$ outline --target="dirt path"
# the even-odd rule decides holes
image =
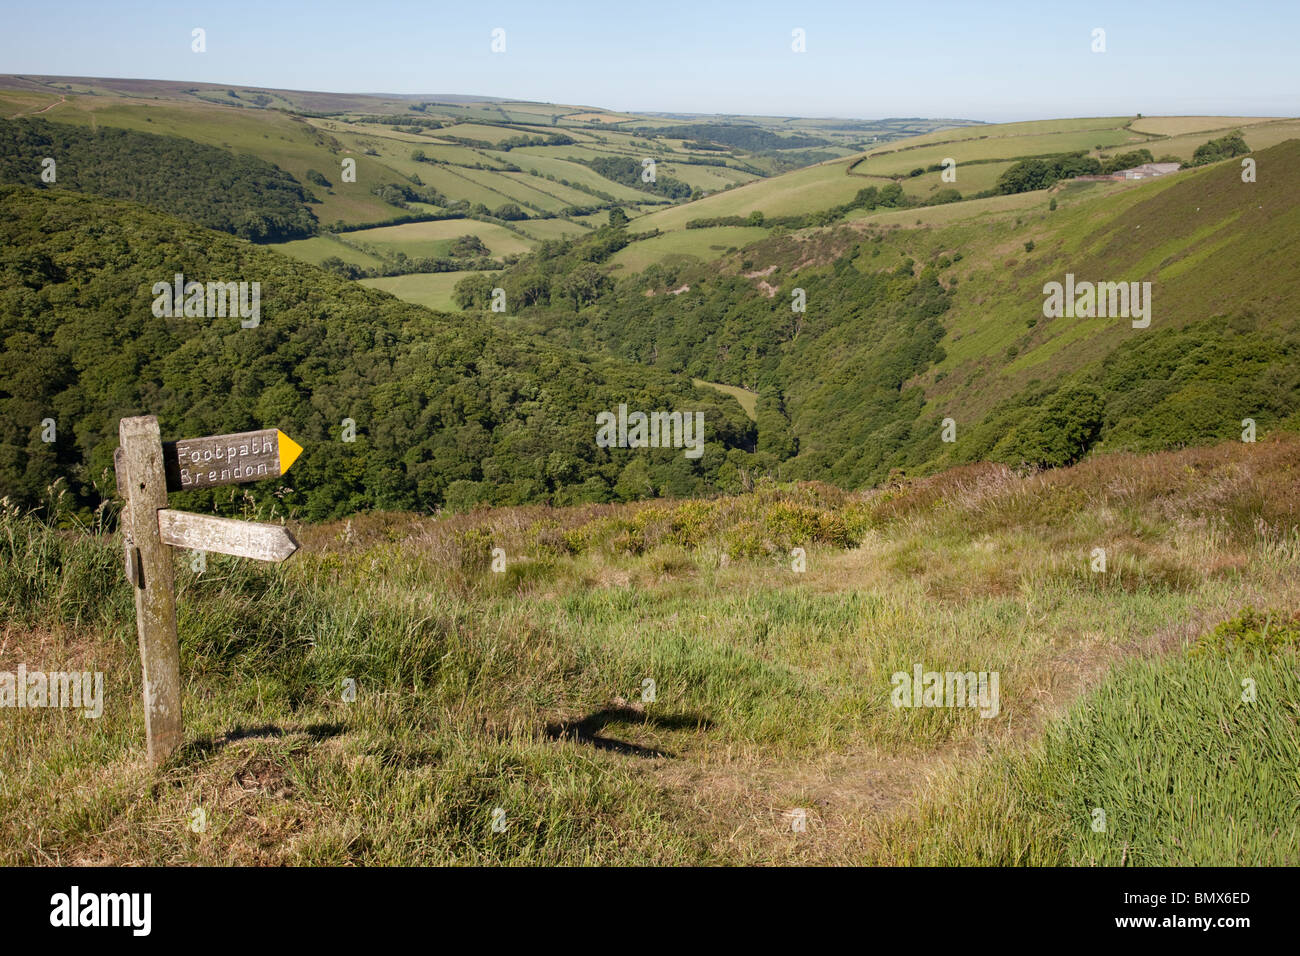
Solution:
[[[24,115],[38,115],[47,112],[55,107],[63,104],[67,102],[67,97],[61,94],[59,102],[49,104],[48,106]]]

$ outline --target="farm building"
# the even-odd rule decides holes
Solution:
[[[1157,177],[1176,171],[1181,168],[1181,163],[1175,162],[1167,162],[1165,163],[1147,163],[1133,168],[1120,171],[1114,174],[1114,178],[1130,180],[1145,179]]]

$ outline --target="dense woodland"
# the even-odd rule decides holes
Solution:
[[[120,416],[157,414],[166,439],[278,426],[306,447],[281,488],[241,486],[172,496],[184,506],[239,511],[247,493],[306,519],[320,519],[370,508],[426,510],[489,503],[608,501],[666,494],[684,496],[741,486],[752,463],[756,429],[733,400],[664,372],[599,358],[587,359],[495,329],[482,316],[441,316],[250,244],[135,206],[58,190],[0,186],[0,494],[24,506],[39,506],[56,479],[67,478],[76,504],[89,509],[112,492],[111,461]],[[622,404],[641,410],[702,410],[707,424],[704,456],[694,460],[673,449],[606,449],[595,446],[596,414]],[[237,319],[154,318],[151,287],[177,273],[196,280],[261,282],[261,324],[245,330]],[[346,417],[356,421],[356,442],[341,441]],[[41,440],[45,418],[56,423],[56,441]]]
[[[286,172],[265,160],[180,138],[106,127],[95,129],[37,119],[0,120],[0,182],[44,188],[72,190],[138,202],[207,227],[255,241],[283,241],[316,233],[316,220],[308,206],[312,196]],[[43,159],[56,158],[53,184],[42,181]]]

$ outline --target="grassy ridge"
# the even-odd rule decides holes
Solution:
[[[289,239],[311,235],[316,229],[316,220],[305,204],[310,195],[286,173],[256,156],[231,157],[226,151],[178,138],[116,129],[87,130],[33,118],[16,121],[0,120],[0,183],[45,187],[45,172],[55,176],[52,186],[120,199],[130,199],[211,228],[254,240]]]

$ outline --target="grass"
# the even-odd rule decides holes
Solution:
[[[218,106],[201,102],[152,101],[114,95],[96,96],[68,96],[68,102],[41,116],[50,120],[91,126],[112,126],[156,134],[177,136],[262,157],[292,174],[298,181],[307,185],[306,173],[311,168],[323,173],[333,185],[332,189],[307,184],[320,203],[312,207],[320,222],[366,222],[390,218],[397,210],[370,193],[369,185],[400,180],[400,176],[371,156],[352,154],[357,162],[357,183],[343,184],[339,176],[343,154],[325,133],[284,113]]]
[[[973,466],[856,495],[812,483],[708,501],[497,509],[456,516],[374,515],[296,529],[304,551],[280,567],[212,556],[202,576],[177,556],[186,746],[155,776],[145,768],[132,607],[115,535],[58,527],[8,512],[0,518],[0,670],[89,668],[106,673],[105,715],[95,722],[60,711],[11,711],[0,725],[0,859],[7,863],[408,864],[563,864],[969,862],[1296,862],[1295,644],[1249,637],[1260,625],[1243,608],[1270,607],[1278,624],[1300,609],[1299,437],[1282,435],[1263,444],[1092,459],[1072,469],[1021,476],[997,466]],[[1000,715],[986,720],[969,710],[890,707],[891,673],[925,668],[1000,672]],[[1111,552],[1106,574],[1089,572],[1089,552],[1100,543]],[[1243,675],[1255,678],[1259,698],[1249,707],[1238,703]],[[272,518],[276,499],[254,486],[253,509]],[[808,832],[791,832],[790,812],[806,809]],[[1095,806],[1108,811],[1104,835],[1089,826]],[[792,570],[793,547],[806,549],[806,572]],[[505,551],[505,570],[491,571],[492,547]],[[344,678],[356,681],[356,701],[341,699]],[[203,833],[189,828],[197,808],[207,815]],[[505,810],[506,831],[491,830],[495,810]]]
[[[849,201],[871,181],[847,175],[850,160],[837,160],[797,170],[769,179],[760,180],[717,193],[688,204],[675,206],[649,215],[637,227],[644,229],[658,228],[665,231],[683,230],[689,220],[740,215],[745,216],[756,210],[772,216],[797,214],[824,209]]]
[[[459,312],[460,308],[453,299],[454,286],[471,272],[453,272],[403,275],[359,280],[362,284],[388,293],[399,299],[442,312]]]
[[[270,244],[270,247],[302,261],[318,265],[326,258],[337,257],[348,263],[364,267],[377,267],[383,265],[383,261],[378,257],[370,255],[340,241],[331,235],[326,234],[301,240]]]
[[[956,159],[960,170],[962,164],[978,160],[1010,160],[1022,157],[1080,150],[1094,152],[1093,147],[1099,144],[1113,152],[1119,148],[1136,149],[1149,139],[1120,128],[1009,136],[991,133],[985,138],[971,138],[928,146],[905,145],[892,152],[875,152],[860,161],[852,168],[857,174],[896,176],[905,175],[913,169],[939,163],[949,157]]]
[[[995,163],[960,163],[956,170],[956,180],[952,182],[943,181],[943,171],[937,171],[903,179],[902,184],[905,193],[923,200],[928,199],[940,189],[956,189],[966,197],[982,191],[994,188],[1000,175],[1013,164],[1009,162]],[[879,187],[887,183],[888,179],[864,180],[865,184]]]
[[[1140,132],[1166,136],[1229,130],[1270,122],[1272,118],[1251,117],[1208,116],[1183,116],[1179,117],[1146,117],[1136,120],[1130,124],[1132,129]]]
[[[1241,619],[1223,624],[1185,656],[1129,663],[1078,704],[1025,757],[1003,760],[966,790],[960,816],[947,807],[928,806],[902,829],[914,827],[928,835],[916,854],[903,853],[892,861],[944,865],[1094,865],[1173,866],[1294,865],[1300,857],[1296,821],[1300,816],[1300,739],[1297,733],[1298,676],[1296,631],[1264,652],[1205,653],[1216,634]],[[987,824],[978,831],[971,827],[972,816]]]
[[[379,248],[390,253],[403,252],[411,257],[444,255],[450,241],[460,236],[471,234],[479,237],[495,257],[528,252],[532,245],[528,238],[497,224],[467,219],[451,219],[409,223],[354,231],[346,234],[350,241]]]
[[[739,387],[693,379],[693,384],[698,387],[706,387],[730,395],[735,398],[750,419],[756,421],[756,404],[759,396],[756,392]]]
[[[742,247],[765,236],[768,231],[761,227],[723,226],[673,232],[629,244],[609,259],[611,267],[637,273],[652,264],[688,258],[708,261],[719,257],[732,247]],[[653,215],[637,222],[637,227],[653,218]]]

